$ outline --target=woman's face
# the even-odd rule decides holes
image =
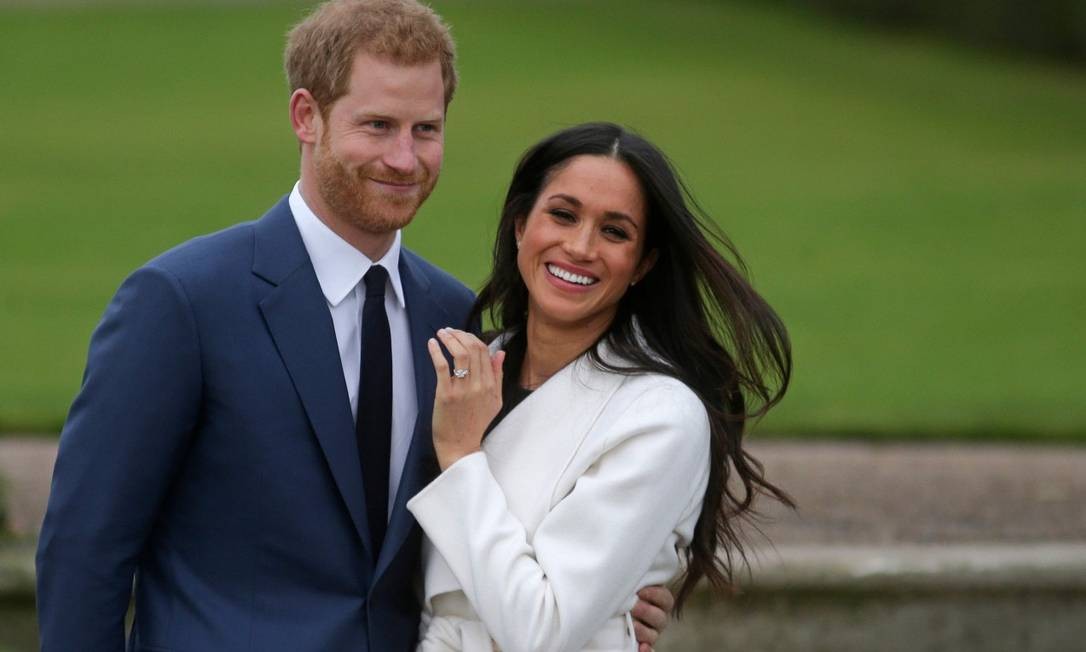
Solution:
[[[655,259],[655,251],[643,257],[646,226],[646,205],[638,179],[626,163],[606,156],[582,155],[573,158],[553,174],[540,193],[527,217],[517,222],[518,267],[529,294],[529,318],[542,320],[559,327],[587,328],[589,332],[602,332],[612,320],[620,300],[630,286],[646,274]]]

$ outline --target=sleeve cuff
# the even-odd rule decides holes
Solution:
[[[407,508],[424,528],[435,527],[442,527],[442,522],[457,516],[457,512],[468,503],[469,486],[478,482],[479,478],[489,474],[489,467],[485,454],[481,451],[476,451],[457,460],[407,502]]]

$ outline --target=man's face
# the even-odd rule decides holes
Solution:
[[[408,224],[436,184],[442,163],[444,136],[444,88],[439,61],[409,66],[389,62],[360,52],[354,59],[347,93],[332,103],[322,124],[320,137],[313,153],[319,191],[323,200],[338,221],[371,234],[385,234]]]

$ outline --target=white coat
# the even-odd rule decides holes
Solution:
[[[583,355],[548,380],[509,413],[488,435],[479,452],[460,458],[407,504],[427,535],[423,551],[425,599],[419,650],[427,652],[556,651],[636,651],[629,612],[641,587],[669,582],[680,572],[680,550],[688,546],[701,508],[709,472],[709,424],[705,408],[690,388],[672,378],[656,374],[624,375],[603,371]],[[604,360],[617,359],[602,346]]]

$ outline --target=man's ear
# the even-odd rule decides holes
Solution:
[[[643,279],[651,270],[655,264],[658,258],[658,249],[652,249],[644,255],[635,272],[631,286]]]
[[[291,125],[298,139],[300,144],[314,144],[318,142],[320,133],[323,126],[323,121],[318,103],[307,89],[297,89],[292,93],[289,104],[289,109]]]

